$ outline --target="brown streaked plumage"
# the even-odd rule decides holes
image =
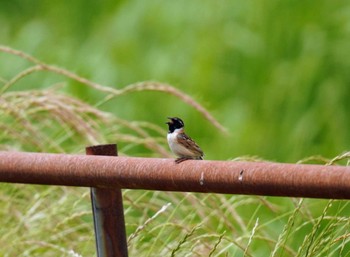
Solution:
[[[167,138],[169,146],[173,153],[179,157],[175,162],[178,163],[190,159],[202,160],[204,154],[200,147],[188,136],[184,132],[184,123],[180,118],[174,117],[172,118],[167,118],[171,120],[165,124],[169,125],[169,130]]]

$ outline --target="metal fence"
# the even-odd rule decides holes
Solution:
[[[0,182],[91,187],[91,195],[94,220],[97,251],[99,257],[122,256],[128,256],[121,188],[135,189],[231,194],[302,197],[336,199],[350,199],[350,167],[300,164],[286,164],[267,162],[204,161],[186,161],[176,165],[173,159],[147,158],[117,157],[116,145],[99,145],[85,148],[87,155],[77,155],[38,153],[0,152]]]

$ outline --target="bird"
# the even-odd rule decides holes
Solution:
[[[178,157],[175,161],[177,164],[190,159],[199,160],[203,160],[204,153],[198,145],[188,136],[184,132],[184,122],[180,118],[176,117],[168,117],[169,121],[165,123],[168,124],[169,130],[167,136],[167,140],[170,148],[173,153]]]

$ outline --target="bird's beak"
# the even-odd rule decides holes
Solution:
[[[173,118],[171,117],[166,117],[171,121],[166,122],[165,124],[173,124]]]

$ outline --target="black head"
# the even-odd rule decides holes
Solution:
[[[169,132],[171,133],[174,132],[175,129],[179,129],[184,127],[184,123],[180,118],[176,117],[169,117],[167,118],[171,121],[165,123],[168,124],[169,128]]]

